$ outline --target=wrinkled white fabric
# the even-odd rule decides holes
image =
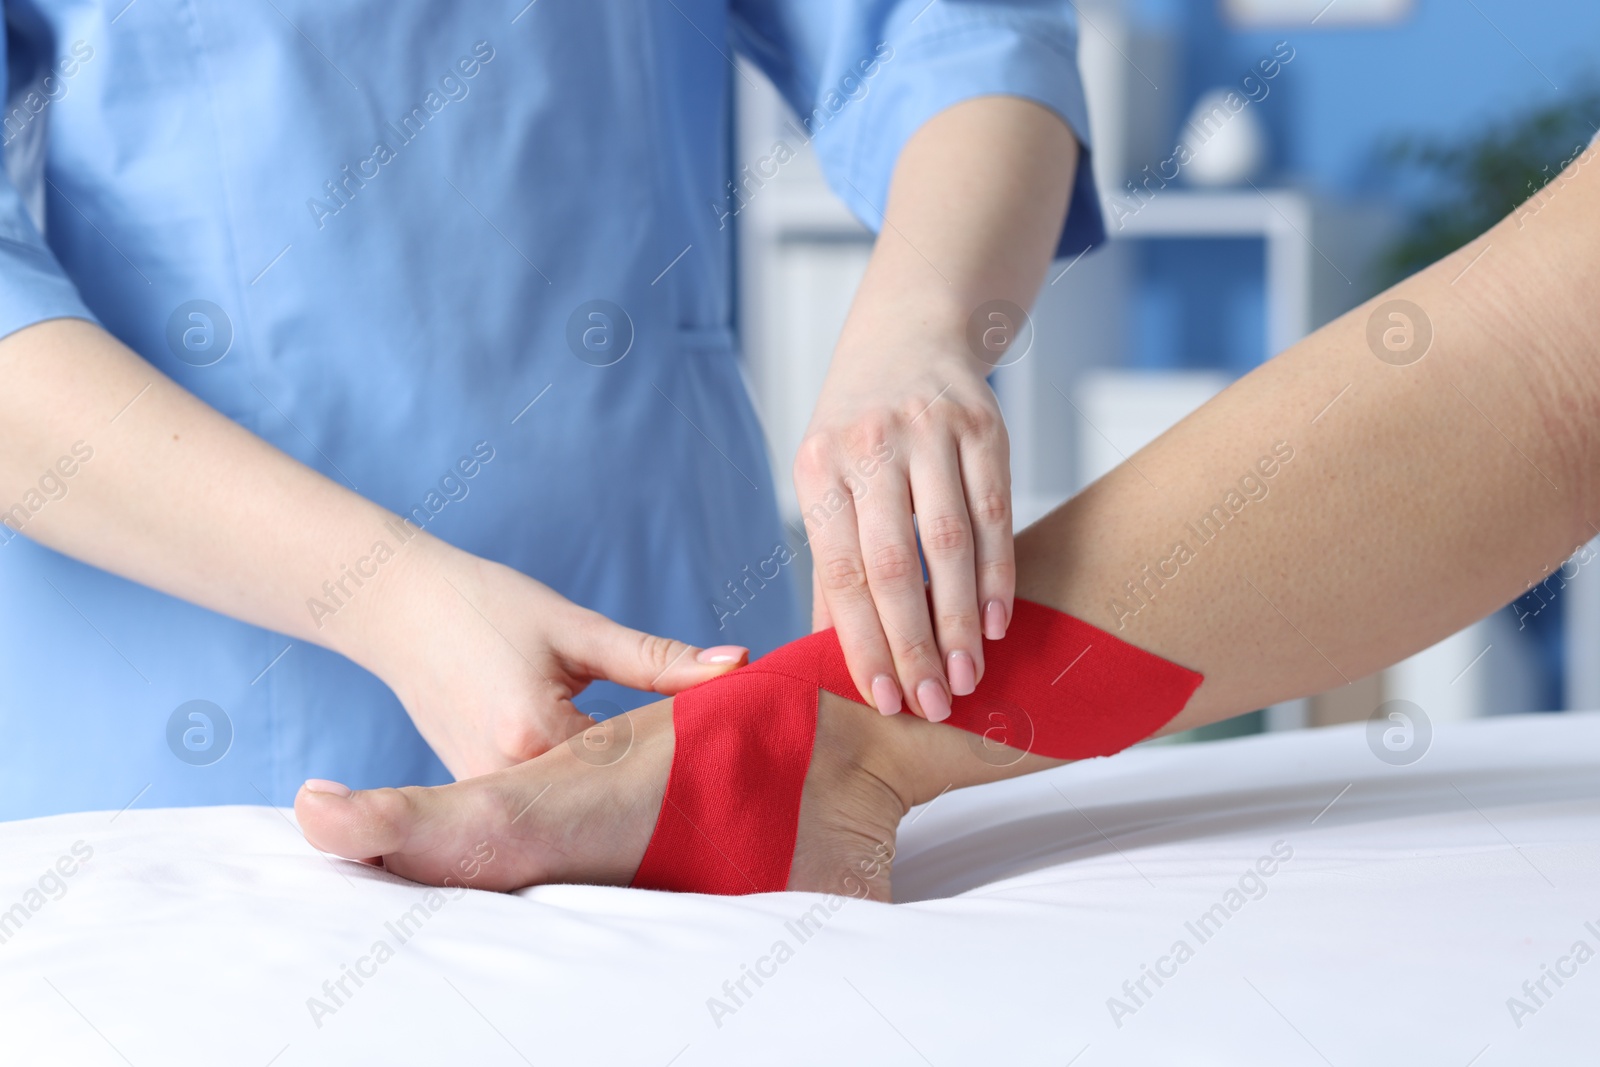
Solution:
[[[429,911],[425,888],[311,851],[284,810],[238,807],[71,815],[0,825],[0,909],[20,903],[0,943],[0,1063],[264,1065],[422,1063],[814,1064],[824,1062],[971,1064],[1498,1064],[1581,1061],[1593,1055],[1600,960],[1571,956],[1577,941],[1600,953],[1600,713],[1443,724],[1420,762],[1399,768],[1376,759],[1360,726],[1193,746],[1149,747],[1000,785],[945,795],[902,826],[896,907],[795,894],[723,899],[561,885],[506,896],[470,891]],[[335,1001],[323,990],[366,956],[368,976]],[[394,953],[379,963],[370,954],[380,940]]]

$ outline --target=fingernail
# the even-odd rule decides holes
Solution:
[[[951,705],[942,686],[932,679],[927,679],[918,685],[916,692],[926,719],[931,722],[942,722],[951,715]]]
[[[697,654],[696,659],[699,663],[710,665],[722,665],[738,663],[748,656],[749,650],[743,646],[721,645],[704,649]]]
[[[874,703],[881,714],[886,716],[895,715],[901,710],[902,700],[899,688],[893,679],[888,674],[878,674],[871,683],[871,691]]]
[[[348,787],[336,781],[312,778],[305,781],[304,789],[311,792],[331,795],[339,797],[349,797],[353,791]]]
[[[1002,602],[994,598],[986,603],[983,614],[985,638],[989,640],[999,640],[1004,637],[1007,628],[1005,611]]]
[[[957,696],[969,695],[974,691],[977,684],[975,662],[972,656],[965,651],[957,650],[948,655],[947,664],[948,677],[953,694]]]

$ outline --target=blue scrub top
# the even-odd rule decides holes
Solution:
[[[3,0],[6,35],[5,179],[0,181],[0,335],[54,316],[93,319],[201,399],[290,455],[466,550],[511,565],[627,625],[701,644],[744,643],[759,653],[803,632],[779,545],[798,555],[804,536],[780,524],[761,432],[739,372],[732,324],[732,198],[729,151],[731,56],[739,50],[761,66],[793,105],[836,191],[869,226],[877,223],[899,147],[933,113],[975,94],[1018,94],[1052,107],[1088,142],[1069,3],[857,0],[559,0],[388,5],[339,0]],[[228,803],[288,804],[307,775],[368,787],[449,780],[393,696],[371,674],[334,654],[206,611],[45,550],[26,537],[26,517],[48,498],[30,493],[0,536],[0,819],[88,809]],[[1103,235],[1088,165],[1081,166],[1062,252],[1074,254]],[[63,455],[117,448],[118,424],[113,413],[62,444]],[[643,696],[600,684],[577,700],[587,711],[636,706]]]

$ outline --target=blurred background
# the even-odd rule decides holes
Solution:
[[[1052,267],[1034,310],[1032,348],[992,378],[1011,431],[1019,529],[1093,480],[1258,363],[1412,271],[1464,244],[1533,195],[1600,130],[1600,3],[1578,0],[1080,0],[1080,59],[1091,115],[1093,156],[1110,242]],[[833,197],[786,108],[752,67],[738,86],[734,181],[750,192],[738,213],[740,328],[751,382],[768,434],[780,500],[792,528],[800,521],[787,474],[871,246],[869,235]],[[1529,574],[1527,594],[1489,618],[1372,678],[1196,732],[1202,738],[1364,720],[1387,700],[1411,700],[1434,720],[1600,706],[1600,565],[1598,544],[1547,576]],[[798,155],[778,168],[755,169],[780,143]],[[1229,90],[1248,103],[1236,113],[1217,105]],[[809,597],[809,572],[795,579]]]

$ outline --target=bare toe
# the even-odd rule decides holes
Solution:
[[[296,816],[308,841],[320,850],[351,859],[364,860],[381,857],[384,867],[413,880],[440,885],[469,885],[481,888],[509,888],[510,872],[490,871],[497,854],[491,839],[498,836],[503,820],[498,818],[499,790],[476,779],[441,787],[367,790],[341,795],[308,783],[295,798]]]
[[[631,712],[630,745],[617,756],[568,744],[514,767],[440,787],[350,791],[334,782],[309,781],[296,798],[296,813],[308,841],[321,850],[355,860],[379,859],[387,870],[426,884],[505,890],[552,882],[622,885],[631,883],[655,827],[674,752],[670,700]],[[819,703],[817,735],[803,790],[798,832],[788,886],[792,889],[889,901],[895,831],[905,805],[862,756],[885,726],[867,710],[824,692]]]

